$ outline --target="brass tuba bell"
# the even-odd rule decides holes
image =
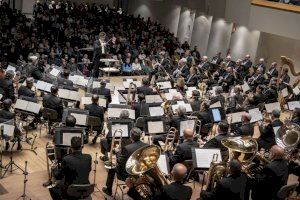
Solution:
[[[300,140],[300,127],[298,124],[290,122],[286,122],[288,123],[285,123],[279,128],[275,134],[276,143],[280,146],[286,150],[291,150],[293,149],[299,144]]]

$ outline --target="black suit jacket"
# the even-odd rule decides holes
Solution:
[[[259,146],[259,148],[264,148],[265,150],[269,150],[272,146],[276,144],[275,140],[275,136],[274,131],[271,123],[266,126],[260,126],[259,128],[260,132],[260,136],[257,141]]]
[[[282,159],[277,159],[265,166],[265,168],[260,172],[262,173],[257,174],[255,187],[252,191],[252,199],[255,200],[262,199],[266,200],[270,200],[277,199],[277,194],[280,188],[285,185],[287,184],[288,176],[288,163],[286,160]]]
[[[246,68],[250,68],[252,65],[252,61],[248,59],[246,60],[244,60],[242,61],[242,65],[246,67]]]
[[[190,104],[192,108],[192,109],[195,113],[195,111],[200,111],[200,107],[201,101],[199,99],[195,99],[191,101]]]
[[[134,105],[133,109],[135,110],[135,114],[136,120],[138,117],[145,116],[149,116],[149,108],[148,103],[147,105],[144,99],[143,101],[138,103]]]
[[[195,73],[194,75],[188,75],[185,80],[186,86],[190,87],[193,86],[197,86],[198,81],[198,77]]]
[[[18,95],[21,96],[25,96],[34,98],[35,96],[35,92],[30,89],[27,87],[22,85],[22,87],[21,85],[18,91]]]
[[[3,94],[2,101],[4,101],[6,99],[10,99],[14,102],[15,101],[15,97],[14,88],[12,80],[11,80],[7,78],[3,78],[5,79],[1,79],[0,83],[1,83],[0,87],[2,88],[2,96]]]
[[[277,91],[271,88],[268,88],[264,93],[265,102],[268,103],[278,102],[277,101],[278,95]]]
[[[88,154],[83,154],[80,152],[75,152],[70,155],[65,156],[62,160],[62,173],[64,176],[64,186],[67,188],[69,185],[74,184],[89,184],[89,173],[91,170],[92,159],[90,155]]]
[[[235,131],[235,134],[242,136],[253,136],[254,132],[254,128],[253,124],[249,123],[248,124],[244,124],[240,126],[237,127]]]
[[[54,95],[50,94],[48,95],[46,95],[43,100],[43,106],[46,108],[52,109],[57,111],[59,119],[60,118],[62,117],[63,109],[63,105],[62,100],[58,97]]]
[[[280,119],[276,119],[271,122],[272,127],[278,127],[283,125],[283,123]]]
[[[100,62],[100,58],[103,56],[101,55],[107,52],[103,52],[102,51],[102,47],[100,42],[98,38],[94,43],[94,47],[93,45],[94,48],[93,57],[92,61],[98,63]],[[106,51],[106,47],[104,47],[105,51]]]
[[[228,137],[227,134],[220,134],[216,136],[208,141],[204,144],[203,148],[216,148],[221,150],[222,157],[223,157],[227,154],[228,148],[222,145],[224,144],[221,143],[222,139],[224,139]]]
[[[6,110],[0,110],[0,118],[3,119],[7,119],[8,120],[16,118],[15,117],[15,113],[11,113],[10,111]]]
[[[145,95],[149,95],[153,94],[153,92],[152,88],[151,88],[148,86],[143,85],[143,86],[137,88],[137,92],[138,94],[143,93]]]
[[[187,65],[183,66],[183,68],[181,70],[181,76],[185,78],[187,77],[189,73],[189,69]]]
[[[85,110],[88,110],[89,112],[89,116],[93,116],[98,117],[102,120],[103,123],[104,117],[104,112],[105,112],[103,107],[100,106],[96,104],[91,103],[93,104],[90,104],[85,106]]]
[[[188,140],[183,142],[177,146],[174,154],[170,159],[173,163],[174,164],[182,162],[186,160],[191,160],[192,158],[192,148],[196,148],[200,146],[199,145],[196,141],[192,140]]]
[[[111,101],[111,96],[110,89],[108,89],[104,87],[99,87],[101,88],[94,88],[93,91],[94,94],[106,96],[104,97],[107,99],[107,103],[110,103]]]
[[[197,115],[198,118],[201,122],[202,127],[204,125],[212,122],[211,120],[211,116],[209,112],[210,111],[201,111],[203,112],[199,112]]]
[[[57,81],[58,85],[65,85],[73,87],[73,82],[70,80],[63,78],[59,77],[58,79],[57,77]]]
[[[178,182],[173,182],[173,183],[166,185],[163,186],[161,194],[155,196],[154,199],[157,200],[187,200],[191,199],[192,193],[193,192],[191,187],[183,185],[182,183]]]

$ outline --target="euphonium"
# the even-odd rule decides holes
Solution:
[[[300,140],[300,126],[297,124],[291,122],[287,122],[282,125],[275,134],[275,137],[277,145],[278,145],[285,149],[286,152],[291,152],[299,144]]]
[[[155,145],[149,145],[142,147],[134,152],[129,158],[126,163],[126,172],[130,175],[132,180],[133,180],[135,189],[140,195],[144,199],[148,199],[154,195],[156,191],[160,191],[165,184],[169,184],[169,182],[164,176],[157,165],[157,162],[160,156],[161,152],[159,147]]]

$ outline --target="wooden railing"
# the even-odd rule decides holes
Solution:
[[[264,0],[252,0],[251,4],[257,6],[259,6],[269,8],[285,11],[293,12],[296,13],[300,13],[300,6],[298,6],[287,4],[275,2]]]

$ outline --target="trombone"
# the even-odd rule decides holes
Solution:
[[[174,144],[176,136],[177,130],[176,128],[172,127],[168,130],[168,131],[165,142],[163,150],[165,152],[169,150],[174,150]],[[179,144],[179,140],[178,138],[178,142]]]
[[[107,169],[112,169],[116,168],[116,164],[117,163],[113,162],[113,158],[112,158],[114,150],[116,152],[117,152],[116,148],[121,149],[122,138],[123,130],[119,129],[118,129],[114,131],[112,140],[111,145],[110,154],[107,161],[104,162],[104,167]],[[120,134],[120,138],[118,139],[116,139],[116,133],[119,132]],[[120,144],[116,145],[117,141]]]

